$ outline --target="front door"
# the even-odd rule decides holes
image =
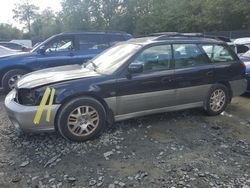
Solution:
[[[42,69],[52,67],[67,65],[71,64],[75,64],[75,60],[76,51],[74,37],[65,36],[61,36],[51,41],[47,44],[45,46],[45,52],[42,54],[37,54],[37,69]]]
[[[131,64],[143,64],[143,71],[140,73],[130,75],[128,76],[126,72],[121,77],[117,79],[117,100],[116,98],[117,106],[117,115],[131,114],[145,111],[145,112],[154,110],[170,106],[175,105],[175,91],[174,86],[172,82],[174,72],[172,62],[172,54],[171,45],[160,45],[147,48],[140,53]]]

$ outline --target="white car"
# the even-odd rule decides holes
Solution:
[[[14,50],[7,48],[3,46],[0,46],[0,56],[4,56],[18,53],[21,51],[18,50]]]
[[[235,44],[239,44],[246,45],[250,47],[250,38],[248,37],[244,37],[246,38],[239,38],[234,40],[234,42]]]

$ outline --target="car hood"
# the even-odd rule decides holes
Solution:
[[[63,66],[52,68],[45,69],[38,71],[30,73],[22,77],[17,83],[17,88],[33,88],[49,84],[70,80],[82,78],[95,77],[101,75],[96,72],[92,70],[84,68],[80,65],[66,65],[68,66]]]

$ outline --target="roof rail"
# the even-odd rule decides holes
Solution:
[[[170,37],[206,37],[206,36],[200,33],[174,33],[172,34],[171,32],[170,34],[166,34],[160,35],[153,40],[164,40]]]
[[[123,31],[113,31],[109,30],[111,31],[107,30],[94,30],[96,31],[92,30],[94,31],[68,31],[60,33],[61,34],[65,34],[80,33],[114,33],[125,34],[129,34]]]
[[[152,40],[160,41],[158,40],[166,40],[170,37],[187,37],[204,38],[208,38],[222,41],[227,42],[231,42],[231,40],[229,38],[217,36],[206,35],[202,33],[186,33],[170,32],[164,32],[160,33],[153,33],[146,36],[153,36],[151,37],[155,36],[156,38]]]

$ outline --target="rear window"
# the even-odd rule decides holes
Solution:
[[[200,46],[202,47],[202,48],[205,52],[212,62],[216,63],[223,62],[229,62],[237,60],[230,49],[227,47],[223,45],[211,44],[204,44]]]

